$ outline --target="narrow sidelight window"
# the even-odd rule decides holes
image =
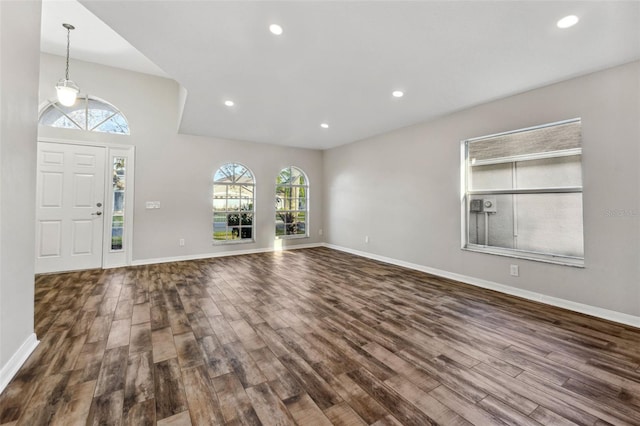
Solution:
[[[112,174],[113,184],[113,196],[111,220],[111,251],[119,251],[123,250],[124,223],[125,207],[126,175],[126,158],[122,157],[114,157]]]

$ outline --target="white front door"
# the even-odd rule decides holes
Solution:
[[[102,267],[103,227],[104,229],[105,148],[79,145],[38,142],[36,219],[36,273],[40,273],[97,268]]]

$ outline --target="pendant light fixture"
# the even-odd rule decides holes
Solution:
[[[70,35],[71,30],[76,29],[73,25],[65,23],[61,24],[67,31],[67,40],[66,65],[65,78],[60,80],[56,85],[57,97],[60,103],[65,106],[72,106],[75,102],[79,91],[79,87],[74,82],[69,79],[69,57]]]

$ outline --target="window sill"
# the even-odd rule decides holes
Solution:
[[[230,245],[241,244],[256,243],[255,239],[240,239],[236,240],[214,240],[211,244],[215,246],[220,245]]]
[[[466,247],[462,247],[462,250],[481,253],[490,254],[514,258],[541,262],[573,267],[580,268],[585,268],[584,259],[582,258],[545,254],[492,247],[482,246],[468,246]]]
[[[286,235],[282,236],[277,236],[274,238],[283,240],[296,239],[300,239],[309,238],[309,236],[307,235]]]

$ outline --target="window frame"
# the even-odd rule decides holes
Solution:
[[[222,163],[213,173],[211,192],[212,208],[212,224],[213,228],[212,237],[212,244],[217,245],[238,244],[255,243],[256,204],[256,179],[255,175],[251,169],[242,163],[235,161]],[[215,209],[214,203],[215,197],[215,185],[222,185],[227,186],[225,201],[230,199],[228,190],[230,186],[252,186],[251,210],[243,210],[240,206],[238,210],[229,210],[227,202],[225,202],[226,207],[224,211]],[[238,236],[241,237],[243,228],[251,228],[251,238],[245,238],[229,239],[221,240],[215,239],[215,217],[217,213],[219,214],[224,213],[227,218],[225,222],[226,233],[235,226],[229,225],[228,218],[230,214],[236,214],[239,216],[238,231]],[[215,175],[226,166],[232,166],[234,171],[233,182],[216,182]],[[243,168],[251,175],[251,183],[241,183],[237,181],[235,174],[235,169],[239,166]],[[241,214],[251,213],[252,217],[251,225],[241,225]]]
[[[292,165],[282,168],[279,172],[276,178],[275,185],[275,193],[276,199],[274,204],[275,212],[274,217],[278,216],[281,213],[298,213],[303,212],[305,216],[304,225],[305,229],[303,234],[286,234],[286,224],[285,227],[285,234],[281,235],[277,235],[277,220],[274,224],[275,239],[290,239],[309,238],[309,209],[310,199],[309,195],[310,185],[308,176],[304,170],[299,167]],[[300,188],[304,188],[305,192],[305,210],[294,210],[290,209],[284,210],[279,210],[277,205],[278,201],[278,187]],[[289,183],[284,185],[278,183],[278,178],[287,170],[291,170],[295,168],[304,179],[305,184],[303,185]]]
[[[78,96],[76,103],[83,103],[74,110],[84,110],[84,118],[83,122],[79,122],[70,116],[63,108],[57,100],[49,101],[41,110],[39,115],[38,124],[43,126],[70,130],[94,132],[114,135],[131,136],[131,130],[129,121],[121,110],[103,99],[85,94]],[[91,101],[108,106],[113,113],[96,124],[89,128],[89,123],[90,115],[89,113]],[[50,109],[54,109],[69,121],[75,125],[75,127],[65,127],[55,126],[48,124],[41,123],[43,117]],[[120,116],[126,124],[126,132],[111,132],[98,130],[98,128],[116,116]],[[64,108],[73,108],[76,104],[71,107]]]
[[[462,219],[461,234],[461,250],[491,254],[520,259],[537,261],[581,268],[585,268],[584,257],[572,256],[512,248],[498,247],[469,242],[470,221],[471,217],[470,204],[472,196],[486,196],[532,194],[563,194],[580,193],[582,206],[584,206],[583,197],[583,186],[555,186],[520,189],[514,188],[508,189],[476,190],[470,189],[471,166],[477,166],[510,163],[514,171],[517,162],[535,160],[573,156],[582,156],[582,147],[540,153],[516,155],[486,160],[476,160],[472,165],[469,156],[469,145],[475,142],[492,138],[542,129],[572,123],[581,123],[581,117],[504,132],[468,139],[461,141],[461,215]],[[583,220],[582,233],[584,239],[584,222]],[[582,170],[582,158],[579,164]]]
[[[124,252],[127,248],[126,236],[128,225],[125,220],[127,211],[129,207],[126,202],[127,182],[127,173],[129,159],[124,156],[111,155],[110,158],[110,163],[112,173],[111,198],[110,208],[108,213],[110,233],[109,253]],[[120,247],[114,247],[115,242],[118,237],[120,238]],[[116,216],[123,219],[117,222],[115,220]],[[123,173],[117,173],[120,169]],[[113,232],[121,234],[118,236]],[[116,201],[119,197],[119,203]],[[121,194],[120,198],[117,194]]]

